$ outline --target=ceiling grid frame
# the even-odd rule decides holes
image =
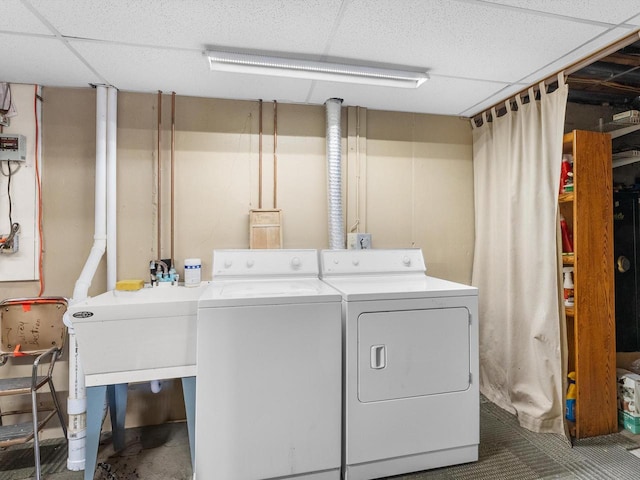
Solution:
[[[98,83],[110,84],[123,91],[143,92],[174,91],[179,95],[250,100],[269,98],[284,103],[322,104],[328,97],[344,98],[344,106],[357,105],[372,109],[470,117],[579,62],[640,28],[640,5],[634,0],[617,0],[614,6],[591,0],[566,3],[522,0],[385,0],[373,5],[365,0],[310,0],[302,3],[289,0],[186,0],[176,3],[158,0],[112,1],[106,9],[102,4],[80,0],[5,0],[0,25],[0,41],[5,45],[0,60],[5,67],[0,81],[67,87],[85,87]],[[391,68],[424,69],[432,80],[413,90],[272,77],[209,71],[203,51],[213,46],[242,51]]]

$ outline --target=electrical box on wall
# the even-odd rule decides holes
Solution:
[[[11,126],[3,126],[4,130],[0,135],[0,165],[2,169],[0,176],[0,292],[7,288],[2,282],[34,281],[40,278],[39,263],[40,245],[39,241],[38,206],[37,177],[35,148],[37,137],[28,132],[36,132],[36,123],[39,119],[39,108],[37,114],[20,114],[11,117]],[[11,84],[12,100],[18,110],[28,112],[28,106],[34,105],[34,85]],[[13,287],[9,286],[8,295]]]
[[[24,135],[10,134],[0,134],[0,161],[26,161],[26,139]]]
[[[349,233],[347,236],[347,249],[371,249],[372,247],[371,234],[367,233]]]
[[[0,235],[0,254],[10,254],[17,253],[19,248],[19,238],[18,233],[20,229],[20,225],[18,223],[14,223],[11,227],[11,232],[5,235]]]

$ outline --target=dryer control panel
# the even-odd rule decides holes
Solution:
[[[364,274],[378,274],[427,273],[421,249],[412,248],[410,249],[381,249],[359,250],[324,250],[320,252],[321,270],[321,276]]]

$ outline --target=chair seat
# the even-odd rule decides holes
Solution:
[[[7,299],[0,302],[0,368],[16,356],[31,355],[31,375],[14,378],[0,378],[0,398],[12,395],[30,396],[30,408],[21,407],[14,411],[0,411],[0,448],[33,440],[36,480],[41,480],[39,433],[48,421],[57,413],[65,438],[67,437],[66,423],[60,407],[52,377],[56,360],[61,356],[67,333],[63,318],[68,303],[64,297],[36,297],[32,298]],[[48,393],[53,403],[53,409],[43,409],[39,407],[38,390],[46,385],[43,393]],[[24,420],[15,416],[30,414],[31,422],[7,424],[4,419],[12,418],[16,421]],[[46,411],[50,412],[45,416]]]
[[[23,377],[0,379],[0,396],[23,394],[30,393],[32,384],[32,376],[27,377]],[[38,376],[37,379],[36,389],[39,389],[47,383],[47,376]]]

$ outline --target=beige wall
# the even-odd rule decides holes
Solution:
[[[469,121],[457,118],[369,111],[367,122],[367,228],[373,235],[373,245],[377,248],[416,247],[422,249],[430,275],[470,284],[473,249],[474,228],[472,147]]]
[[[459,118],[376,111],[352,107],[342,109],[345,226],[347,230],[372,233],[374,248],[422,247],[430,275],[470,283],[474,234],[472,149],[470,123]],[[202,257],[204,279],[210,279],[213,248],[247,248],[249,236],[248,211],[259,207],[259,103],[177,96],[175,131],[175,260],[181,276],[184,257]],[[43,110],[43,182],[46,295],[72,296],[74,284],[91,249],[94,224],[95,90],[45,88]],[[162,97],[161,171],[162,183],[162,252],[157,253],[157,151],[157,94],[118,93],[118,278],[148,278],[148,261],[170,256],[170,94]],[[277,207],[282,209],[284,248],[324,248],[328,247],[325,148],[325,115],[323,106],[277,104]],[[127,425],[152,424],[183,417],[179,382],[169,382],[168,388],[155,398],[144,384],[131,389]],[[263,102],[263,208],[273,208],[274,191],[274,103]],[[37,295],[37,282],[1,283],[2,297]],[[93,296],[106,290],[104,259],[88,293]],[[61,363],[57,376],[60,390],[67,389],[66,362]],[[151,401],[155,408],[144,408]]]

